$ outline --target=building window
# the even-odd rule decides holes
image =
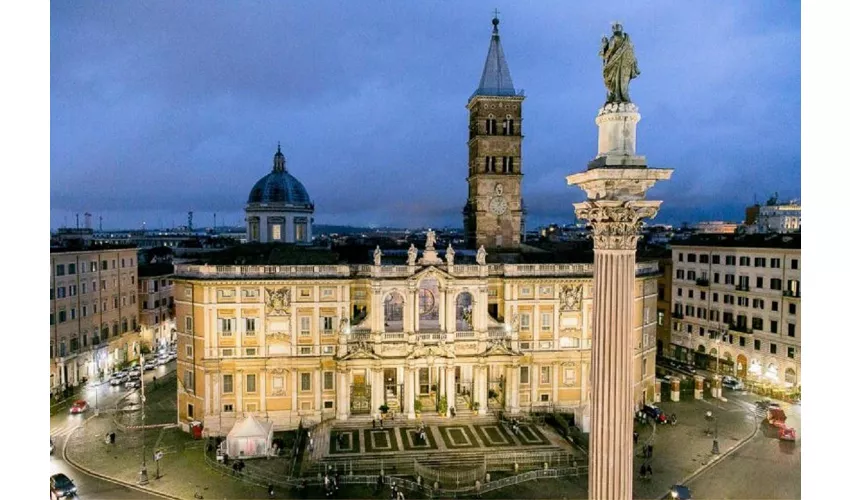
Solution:
[[[104,271],[108,270],[108,262],[107,260],[103,260],[101,263],[101,270]]]
[[[755,339],[754,342],[754,349],[758,351],[761,349],[761,342],[759,339]]]
[[[752,326],[754,330],[763,330],[763,322],[762,318],[754,317],[752,319]]]
[[[740,336],[739,339],[739,346],[742,347],[746,347],[746,339],[744,336]]]
[[[714,264],[719,265],[720,263],[720,255],[712,255],[711,260],[713,265]]]
[[[708,254],[700,254],[699,257],[699,263],[705,264],[709,263],[709,258]]]
[[[310,317],[300,317],[300,336],[310,336],[311,334],[310,321]]]
[[[548,366],[541,366],[540,369],[541,379],[540,383],[543,384],[549,384],[550,382],[550,367]]]
[[[795,337],[796,335],[796,325],[792,323],[788,323],[788,336],[791,337]]]
[[[185,347],[185,351],[187,359],[188,358],[193,358],[193,346],[189,344],[188,343]]]
[[[530,329],[530,315],[527,313],[521,313],[520,316],[520,331],[529,331]]]
[[[309,373],[302,373],[301,376],[301,391],[307,392],[311,391],[311,374]]]
[[[729,255],[725,257],[725,265],[730,266],[734,266],[736,261],[735,256]]]
[[[334,407],[334,402],[331,400],[327,400],[329,401],[324,401],[324,409],[333,409]]]
[[[222,374],[222,393],[233,393],[233,374]]]
[[[323,374],[323,390],[334,390],[334,372],[330,371],[324,371]]]
[[[678,269],[676,272],[676,278],[679,279],[684,279],[685,277],[685,271],[682,269]]]
[[[678,252],[678,260],[679,262],[683,262],[683,256],[684,254],[680,252],[679,254]]]
[[[770,325],[770,332],[773,333],[778,333],[778,322],[774,320],[771,320]]]
[[[766,258],[758,257],[757,256],[754,260],[754,267],[766,267]]]
[[[776,278],[772,278],[770,281],[770,289],[773,290],[781,290],[782,288],[781,279]]]
[[[644,358],[642,360],[642,377],[644,377],[646,376],[647,368],[647,360],[648,359]]]
[[[764,281],[763,277],[756,277],[756,288],[763,288],[764,286],[763,280]]]
[[[193,318],[189,316],[184,317],[185,325],[185,332],[188,333],[193,333]]]
[[[251,336],[255,335],[256,331],[255,327],[256,323],[256,319],[254,318],[245,318],[245,331],[246,335]]]
[[[576,382],[575,378],[576,371],[572,368],[564,368],[564,381],[565,385],[569,386],[573,386]]]
[[[256,375],[254,374],[247,374],[246,377],[246,392],[251,393],[257,392],[256,391]]]
[[[695,263],[696,261],[696,254],[690,253],[688,254],[687,255],[687,262],[691,263]]]
[[[795,355],[795,348],[793,347],[787,347],[787,357],[790,359],[794,359]]]
[[[271,239],[275,241],[280,241],[282,238],[282,231],[281,224],[272,224]]]
[[[223,412],[230,413],[228,412],[233,412],[234,408],[233,404],[224,404],[223,407]]]
[[[777,352],[777,345],[774,343],[770,343],[770,353],[772,354],[776,354]]]
[[[733,274],[726,274],[724,278],[725,279],[724,283],[727,285],[734,285],[734,281],[735,275]]]
[[[84,318],[88,316],[87,311],[88,313],[87,305],[83,305],[81,311],[81,316]]]
[[[76,308],[73,308],[73,306],[70,310],[70,320],[75,320],[76,318]]]
[[[188,418],[193,419],[194,415],[194,405],[192,404],[187,404],[187,414]]]
[[[717,284],[721,283],[720,282],[720,273],[714,273],[713,276],[713,282]]]
[[[184,372],[184,386],[187,390],[194,391],[195,387],[194,382],[194,374],[192,370],[186,369]]]
[[[739,259],[739,266],[749,266],[750,264],[750,257],[745,256],[741,256]]]
[[[67,319],[67,314],[65,310],[60,310],[59,313],[58,317],[59,319],[59,323],[64,323]]]
[[[322,328],[323,334],[327,335],[333,333],[333,317],[322,316],[321,318]]]
[[[551,331],[552,327],[552,313],[543,313],[541,316],[541,327],[542,331],[546,332]]]
[[[799,265],[799,261],[796,259],[791,259],[791,269],[795,269],[794,270],[798,269]]]
[[[771,311],[778,312],[779,310],[779,305],[778,301],[772,301]]]
[[[520,383],[523,384],[528,384],[530,383],[529,378],[529,367],[527,366],[523,366],[521,367],[520,368]]]
[[[219,333],[225,336],[229,336],[232,335],[232,319],[228,318],[218,318]]]
[[[65,265],[63,264],[58,264],[56,267],[56,276],[64,276],[65,274]]]

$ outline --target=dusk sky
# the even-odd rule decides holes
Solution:
[[[211,226],[215,212],[219,224],[244,225],[243,209],[253,183],[271,171],[273,155],[280,141],[290,172],[304,184],[316,206],[315,224],[462,227],[462,209],[467,199],[467,103],[481,76],[491,32],[492,9],[499,8],[501,39],[515,88],[525,90],[522,193],[528,209],[528,227],[574,220],[573,204],[585,196],[579,188],[566,185],[564,176],[583,170],[596,153],[597,131],[594,119],[605,98],[598,44],[613,20],[621,22],[634,43],[641,75],[631,83],[630,94],[641,113],[636,146],[651,166],[675,169],[672,179],[650,190],[648,198],[664,200],[656,221],[743,220],[745,206],[778,192],[782,199],[800,198],[800,2],[740,1],[521,2],[363,1],[352,2],[51,1],[50,226],[75,225],[74,213],[102,216],[104,228],[149,228],[184,224],[191,209],[196,227]]]

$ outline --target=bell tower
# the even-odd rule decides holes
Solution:
[[[468,200],[463,210],[465,237],[468,248],[476,248],[482,245],[488,248],[518,249],[523,238],[525,212],[521,192],[522,168],[521,149],[522,137],[522,103],[525,97],[514,88],[502,48],[498,29],[499,19],[494,17],[492,34],[488,53],[479,85],[468,101],[469,120],[468,161]]]

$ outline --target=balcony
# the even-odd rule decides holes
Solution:
[[[474,331],[457,331],[455,335],[457,339],[473,339],[477,336],[476,335]]]
[[[750,287],[748,285],[744,285],[741,284],[737,285],[736,284],[735,289],[738,291],[743,291],[747,292],[750,291]]]
[[[799,291],[788,290],[784,290],[783,292],[783,296],[786,297],[794,298],[798,298],[801,296],[800,295]]]
[[[407,334],[402,332],[387,332],[382,334],[382,340],[385,342],[406,342],[407,338]]]
[[[434,343],[442,341],[446,341],[447,337],[447,333],[417,333],[416,338],[417,342],[428,343]]]
[[[746,325],[743,325],[729,324],[728,327],[729,330],[738,332],[743,333],[752,334],[753,332],[752,328],[747,328]]]
[[[706,287],[710,286],[710,282],[708,278],[697,278],[696,281],[696,285],[702,287]]]

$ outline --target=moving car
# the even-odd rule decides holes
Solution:
[[[84,400],[76,400],[72,405],[70,409],[70,414],[78,414],[83,413],[88,410],[88,403]]]
[[[119,386],[123,383],[130,379],[129,378],[126,374],[122,374],[119,376],[114,376],[110,381],[110,385],[113,386]]]
[[[664,497],[667,499],[673,499],[680,500],[678,499],[687,500],[692,499],[691,493],[688,487],[681,485],[673,485],[667,496]]]
[[[128,373],[129,376],[132,377],[137,377],[141,375],[141,369],[138,367],[133,367]]]
[[[141,380],[138,378],[132,378],[124,383],[126,389],[131,389],[137,388],[141,387]]]
[[[145,362],[144,367],[144,371],[149,371],[155,369],[157,365],[156,360],[150,360]]]
[[[75,496],[77,489],[72,480],[62,473],[58,473],[50,477],[51,498],[56,499]]]
[[[722,386],[729,389],[736,390],[744,390],[744,385],[738,380],[732,377],[724,376],[722,382]]]

